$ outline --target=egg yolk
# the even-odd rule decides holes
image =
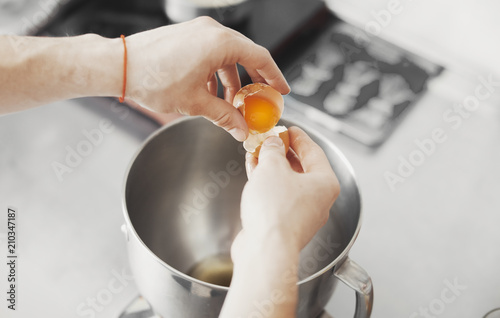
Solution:
[[[273,128],[279,120],[281,115],[280,112],[279,107],[272,102],[266,99],[256,95],[252,95],[246,97],[244,101],[245,105],[245,121],[246,121],[250,131],[252,131],[261,133],[266,132]]]

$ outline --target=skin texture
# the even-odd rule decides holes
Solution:
[[[249,181],[243,190],[241,208],[242,229],[232,246],[232,256],[234,264],[234,277],[221,316],[222,318],[251,317],[256,313],[262,313],[262,305],[267,304],[271,313],[265,317],[294,317],[297,303],[297,275],[283,275],[289,273],[298,265],[300,251],[326,222],[332,205],[340,192],[339,183],[322,149],[316,144],[299,128],[293,126],[289,129],[290,137],[290,149],[287,155],[281,138],[270,137],[264,142],[258,159],[247,153],[246,164]]]
[[[119,39],[108,40],[96,35],[85,35],[76,37],[62,38],[20,37],[4,35],[0,37],[0,95],[1,99],[0,112],[5,113],[17,111],[34,107],[54,101],[87,96],[118,96],[120,92],[119,84],[122,79],[123,62],[119,62],[123,57],[123,46],[119,48]]]
[[[258,160],[251,155],[247,155],[247,169],[249,180],[242,194],[241,213],[243,228],[232,246],[232,256],[235,266],[232,284],[221,317],[225,318],[255,317],[256,304],[264,304],[271,312],[265,317],[294,317],[297,300],[296,272],[284,280],[281,274],[298,264],[299,252],[327,220],[329,209],[340,191],[338,182],[322,150],[300,129],[293,127],[289,129],[291,150],[286,155],[281,139],[272,136],[263,143]],[[267,50],[238,33],[219,24],[208,18],[200,18],[189,22],[155,29],[127,37],[128,61],[127,100],[155,112],[203,116],[230,132],[236,139],[243,141],[248,136],[248,128],[241,113],[232,105],[234,95],[241,88],[236,63],[244,66],[254,82],[265,82],[283,94],[288,94],[290,88]],[[0,114],[24,110],[59,100],[90,96],[121,96],[123,79],[123,44],[121,39],[108,39],[95,35],[84,35],[79,37],[55,38],[0,36]],[[224,87],[225,99],[217,98],[216,73]]]
[[[289,93],[290,88],[268,51],[237,32],[221,25],[212,19],[204,17],[180,24],[160,28],[132,35],[126,38],[128,53],[128,74],[126,99],[157,112],[203,116],[230,132],[239,141],[246,139],[248,128],[242,116],[231,104],[234,96],[241,86],[236,67],[236,62],[245,67],[253,81],[267,83],[283,94]],[[2,113],[21,110],[64,99],[89,96],[121,96],[123,79],[123,44],[121,39],[107,39],[94,34],[68,38],[49,38],[0,36],[0,92]],[[217,85],[215,79],[216,72],[224,85],[225,99],[216,98]]]

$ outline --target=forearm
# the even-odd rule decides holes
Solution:
[[[257,313],[267,318],[288,318],[295,317],[298,293],[296,270],[299,258],[299,252],[277,235],[260,243],[256,242],[246,242],[238,249],[242,252],[238,256],[233,255],[234,265],[233,279],[220,318],[235,318],[258,317]]]
[[[85,35],[77,37],[57,38],[24,37],[0,36],[0,113],[12,112],[41,105],[58,100],[89,96],[119,96],[121,92],[123,69],[123,45],[120,39],[108,39],[95,35]]]

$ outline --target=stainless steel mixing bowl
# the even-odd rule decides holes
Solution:
[[[204,282],[191,277],[187,273],[197,262],[214,255],[229,255],[231,243],[241,228],[239,213],[241,192],[247,180],[244,168],[244,152],[242,145],[221,129],[204,119],[198,117],[182,119],[162,128],[147,140],[131,163],[126,180],[123,200],[130,262],[139,291],[150,303],[155,311],[164,318],[179,317],[218,317],[227,292],[229,288]],[[351,166],[337,148],[323,136],[297,122],[282,120],[286,126],[299,125],[323,148],[341,184],[341,193],[331,210],[329,220],[302,252],[299,269],[299,302],[296,317],[303,318],[317,317],[328,302],[338,281],[342,281],[355,290],[357,303],[355,317],[370,317],[373,295],[371,280],[364,270],[349,259],[348,253],[354,242],[360,228],[361,206],[360,196]]]

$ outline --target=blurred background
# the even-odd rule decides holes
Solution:
[[[350,256],[371,274],[375,290],[374,317],[482,317],[500,306],[500,236],[497,231],[500,224],[500,36],[500,2],[492,0],[370,0],[229,0],[192,2],[184,0],[0,0],[0,34],[51,36],[69,36],[91,32],[110,37],[134,33],[207,14],[246,35],[270,50],[292,87],[292,93],[286,97],[286,117],[302,121],[318,130],[336,144],[354,166],[363,197],[364,215],[361,232]],[[118,317],[137,294],[128,266],[124,237],[120,230],[123,220],[121,202],[123,181],[128,163],[145,138],[168,121],[170,117],[151,115],[132,106],[119,104],[113,99],[88,98],[61,102],[20,113],[0,117],[0,207],[13,206],[19,208],[19,310],[13,313],[0,305],[0,317]],[[80,164],[61,179],[54,171],[53,162],[64,162],[68,147],[73,148],[85,138],[81,131],[95,129],[101,120],[110,120],[115,128]],[[351,317],[354,309],[354,294],[340,283],[325,311],[336,318]],[[109,287],[110,282],[122,287],[103,303],[91,306]],[[0,218],[1,250],[5,250],[5,220]],[[6,266],[0,266],[1,286],[5,289]],[[250,82],[241,68],[242,83]]]

